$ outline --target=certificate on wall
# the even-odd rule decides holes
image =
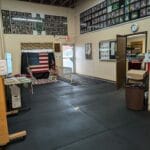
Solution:
[[[88,59],[92,59],[92,43],[86,43],[85,46],[85,58]]]
[[[110,59],[115,59],[115,55],[117,50],[117,46],[116,41],[110,41]]]
[[[7,75],[7,64],[6,60],[0,60],[0,75]]]
[[[109,41],[105,42],[107,41],[103,42],[100,42],[100,51],[99,56],[100,60],[109,60],[110,58],[110,45]]]

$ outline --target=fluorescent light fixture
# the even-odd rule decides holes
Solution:
[[[43,21],[42,20],[32,19],[20,18],[14,18],[16,17],[12,18],[12,20],[18,21],[22,21],[33,22],[38,22],[42,23]]]

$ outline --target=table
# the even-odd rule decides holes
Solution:
[[[8,85],[11,91],[11,92],[12,108],[15,109],[21,108],[22,107],[21,102],[21,97],[20,86],[18,85],[22,85],[29,84],[31,85],[32,92],[33,94],[33,87],[32,89],[31,79],[30,79],[26,77],[10,77],[12,78],[8,78],[4,79],[4,83],[7,87]],[[15,111],[13,111],[12,110],[12,115],[13,113],[14,112],[15,114]]]

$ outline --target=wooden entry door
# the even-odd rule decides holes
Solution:
[[[117,62],[116,67],[116,76],[117,74],[116,81],[116,85],[118,89],[124,86],[125,85],[126,77],[126,51],[127,37],[122,35],[117,35],[117,47],[116,58]]]

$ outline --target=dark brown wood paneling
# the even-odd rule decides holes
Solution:
[[[124,86],[125,85],[126,77],[126,48],[127,40],[126,36],[118,35],[117,36],[117,51],[116,55],[117,53],[116,57],[117,61],[116,67],[117,83],[116,81],[117,85],[117,88],[120,88]]]

